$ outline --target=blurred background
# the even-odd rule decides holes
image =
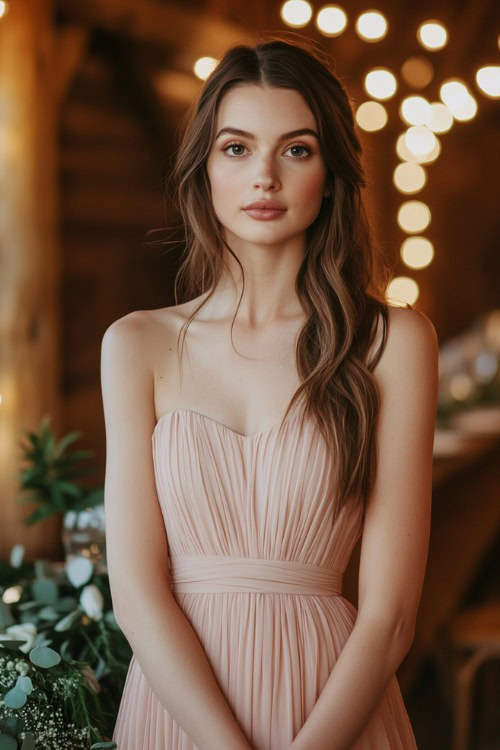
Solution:
[[[366,192],[367,208],[379,240],[395,271],[386,292],[393,305],[409,302],[433,320],[440,342],[440,380],[434,451],[433,518],[429,557],[415,641],[397,674],[420,750],[500,750],[500,322],[499,181],[500,12],[494,1],[346,3],[219,0],[0,0],[0,554],[13,568],[21,565],[12,550],[23,548],[28,560],[66,561],[84,555],[105,572],[102,501],[105,459],[105,437],[100,385],[100,344],[106,327],[130,311],[174,305],[173,283],[183,247],[161,245],[161,231],[180,222],[165,192],[164,177],[179,142],[181,118],[227,47],[255,40],[260,33],[291,31],[315,40],[331,54],[350,96],[370,182]],[[83,448],[93,451],[96,482],[77,485],[57,471],[55,439],[78,430]],[[345,575],[345,595],[356,605],[359,544]],[[23,583],[0,581],[4,607],[13,607],[23,595]],[[38,511],[28,525],[18,498],[23,488]],[[42,441],[31,455],[21,443],[28,430]]]

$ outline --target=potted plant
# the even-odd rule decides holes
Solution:
[[[18,499],[21,503],[37,503],[38,507],[24,519],[26,524],[31,525],[56,513],[63,514],[62,537],[66,559],[82,555],[89,557],[99,570],[106,570],[105,541],[104,489],[100,487],[90,489],[77,484],[77,480],[95,472],[91,467],[84,468],[77,466],[77,462],[93,456],[95,451],[83,450],[68,451],[69,446],[82,435],[81,431],[70,432],[57,442],[48,416],[43,416],[37,433],[26,430],[28,442],[21,445],[27,466],[21,469],[18,475],[21,488],[26,493]]]

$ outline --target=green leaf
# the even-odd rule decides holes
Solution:
[[[90,750],[94,750],[107,748],[110,750],[116,749],[118,747],[116,742],[112,741],[110,742],[101,742],[95,743],[91,746]]]
[[[37,601],[41,604],[48,605],[52,605],[57,601],[58,595],[58,584],[53,580],[49,578],[35,580],[31,585],[31,590],[36,601]]]
[[[0,639],[0,646],[9,650],[18,651],[19,647],[26,643],[25,639],[20,640],[16,639]]]
[[[82,613],[81,609],[77,609],[72,612],[68,614],[57,622],[54,626],[54,630],[58,632],[62,632],[67,630],[81,617]]]
[[[17,685],[11,689],[5,694],[3,699],[5,705],[9,708],[15,709],[22,708],[25,704],[27,700],[27,694]]]
[[[44,504],[38,508],[33,511],[28,517],[24,519],[24,522],[29,525],[49,517],[55,513],[60,512],[58,509],[49,504]]]
[[[76,497],[80,497],[83,492],[81,488],[71,483],[64,481],[58,480],[55,485],[59,491]]]
[[[62,597],[53,605],[55,610],[60,613],[67,613],[71,611],[76,607],[77,601],[75,597],[71,596]]]
[[[52,649],[44,646],[38,646],[30,651],[29,656],[30,660],[37,666],[44,668],[49,668],[60,663],[61,659],[60,655]]]
[[[54,451],[54,456],[57,458],[61,456],[69,445],[79,439],[82,434],[82,431],[72,431],[61,438],[56,447]]]
[[[78,588],[87,582],[91,577],[94,571],[94,565],[92,561],[82,555],[78,555],[68,560],[65,566],[65,572],[68,579],[75,588]]]
[[[16,739],[10,735],[0,732],[0,750],[17,750],[17,744],[18,744]]]
[[[54,607],[50,606],[45,606],[39,611],[38,616],[41,620],[47,621],[49,622],[53,621],[58,620],[60,616],[58,612],[56,611]]]
[[[25,675],[20,675],[17,679],[16,685],[28,695],[32,692],[33,688],[32,681],[29,676]]]

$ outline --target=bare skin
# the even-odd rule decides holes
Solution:
[[[230,339],[230,327],[242,290],[241,269],[226,249],[225,256],[234,278],[224,275],[211,299],[189,326],[186,342],[189,359],[185,356],[181,391],[176,351],[176,337],[182,323],[200,299],[152,313],[156,324],[152,350],[160,354],[155,359],[155,408],[157,417],[176,408],[189,408],[203,413],[244,435],[260,432],[280,422],[291,397],[299,385],[295,362],[295,340],[306,319],[294,289],[295,278],[304,254],[305,231],[318,214],[323,198],[330,191],[326,181],[326,168],[316,136],[308,133],[280,140],[281,134],[304,129],[317,130],[314,117],[299,93],[292,90],[246,85],[230,91],[223,99],[219,108],[216,132],[228,127],[242,129],[253,134],[255,138],[225,133],[215,138],[207,163],[214,209],[222,226],[226,240],[242,264],[245,276],[245,289]],[[270,221],[259,221],[247,215],[242,206],[260,199],[276,199],[287,208],[282,217]],[[156,336],[164,343],[159,347]]]

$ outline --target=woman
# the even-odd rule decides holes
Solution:
[[[205,83],[188,121],[174,170],[176,196],[186,229],[186,256],[178,277],[186,279],[187,302],[163,309],[133,312],[110,325],[102,340],[101,372],[107,441],[105,493],[108,565],[115,615],[134,650],[113,736],[120,750],[408,750],[417,747],[395,673],[411,645],[427,557],[431,504],[431,473],[437,385],[437,340],[433,324],[417,310],[388,306],[361,197],[364,180],[350,102],[327,57],[311,44],[282,37],[230,49]],[[353,548],[362,534],[358,610],[342,596],[342,577]],[[188,356],[187,379],[182,358],[185,343]]]

